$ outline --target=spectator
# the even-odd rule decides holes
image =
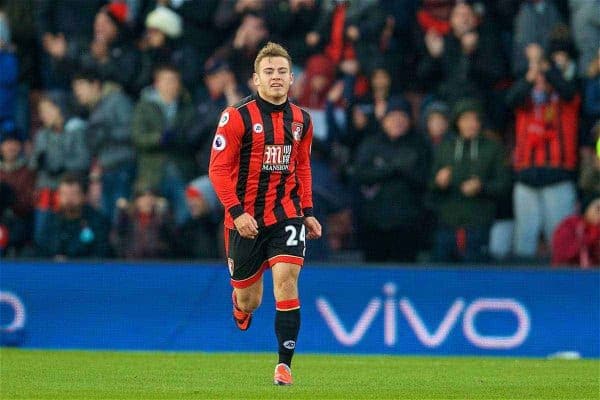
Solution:
[[[448,137],[449,121],[449,107],[444,101],[432,101],[424,107],[421,119],[421,130],[423,135],[434,148],[438,147],[440,143]]]
[[[514,84],[507,94],[508,105],[516,111],[515,133],[514,166],[517,182],[514,189],[515,239],[515,254],[519,257],[531,258],[536,255],[540,233],[543,229],[546,244],[550,241],[557,224],[575,211],[576,194],[574,181],[578,160],[577,145],[580,99],[574,83],[565,81],[557,68],[543,59],[541,53],[537,51],[529,54],[529,68],[526,74]]]
[[[222,238],[220,234],[221,230],[221,206],[217,197],[207,176],[205,175],[194,180],[187,186],[186,193],[187,206],[191,217],[177,230],[176,241],[177,256],[182,258],[191,259],[214,259],[219,258],[220,254],[219,250],[221,247],[217,238]]]
[[[83,70],[73,77],[73,91],[79,104],[87,109],[89,113],[88,122],[88,143],[96,163],[101,170],[102,194],[102,212],[112,221],[117,198],[129,198],[135,175],[135,151],[131,137],[132,102],[117,85],[109,82],[103,83],[99,75],[94,70]]]
[[[305,40],[308,48],[315,53],[323,53],[337,65],[342,61],[349,60],[357,58],[357,45],[361,37],[360,22],[368,19],[367,14],[374,9],[376,1],[372,0],[336,0],[323,2],[323,5],[320,17],[314,26],[314,30],[307,33]]]
[[[529,52],[543,52],[547,50],[549,42],[550,34],[557,24],[562,23],[562,17],[553,2],[549,0],[527,0],[522,3],[518,13],[515,19],[513,41],[512,71],[515,76],[520,76],[526,72],[528,67]]]
[[[0,180],[11,186],[16,195],[15,201],[13,207],[16,214],[21,218],[30,219],[33,210],[34,200],[35,173],[28,168],[27,160],[23,153],[23,134],[11,124],[4,124],[0,128]]]
[[[333,84],[336,72],[336,67],[325,55],[314,55],[307,61],[302,80],[303,82],[301,93],[298,99],[298,104],[306,108],[320,110],[324,110],[328,91]]]
[[[355,153],[358,146],[364,138],[370,135],[377,130],[377,121],[374,114],[374,106],[371,98],[366,97],[357,99],[353,96],[348,99],[342,96],[344,92],[347,92],[347,81],[338,81],[333,85],[328,94],[326,109],[328,138],[332,143],[331,149],[328,149],[326,156],[330,157],[344,173],[352,160],[355,159]],[[346,105],[343,118],[338,117],[339,109],[338,104]]]
[[[146,32],[142,41],[141,68],[137,78],[136,87],[141,89],[152,83],[152,72],[158,65],[168,63],[176,66],[179,70],[185,87],[194,94],[199,83],[200,65],[196,50],[189,45],[182,43],[181,38],[184,30],[181,17],[176,13],[168,8],[161,6],[149,13],[145,20]]]
[[[371,71],[370,78],[370,94],[374,110],[373,110],[375,118],[380,122],[386,113],[387,107],[387,102],[392,93],[392,80],[390,72],[386,69],[382,67],[377,67]]]
[[[419,32],[416,36],[419,38],[424,38],[428,33],[433,32],[443,37],[449,34],[451,29],[450,22],[450,17],[455,1],[453,0],[422,0],[421,5],[417,11],[416,15],[417,23],[416,27]],[[415,43],[418,39],[414,39]]]
[[[245,83],[249,81],[254,71],[254,61],[259,50],[268,39],[269,33],[264,17],[258,14],[247,14],[243,16],[241,23],[235,32],[233,39],[216,51],[214,55],[218,58],[227,60],[235,75],[238,82]]]
[[[232,34],[240,26],[245,15],[250,14],[259,14],[265,9],[265,0],[222,0],[219,5],[214,15],[214,23],[217,28],[225,33],[225,35]]]
[[[583,106],[584,114],[584,130],[586,131],[592,128],[596,122],[600,120],[600,44],[597,51],[597,56],[589,63],[587,73],[587,78],[585,81],[585,98]]]
[[[579,53],[579,58],[578,62],[579,70],[579,77],[584,78],[587,73],[587,68],[593,60],[597,57],[600,40],[600,12],[597,11],[600,9],[600,0],[569,0],[569,4],[571,13],[571,27],[576,45]]]
[[[340,65],[340,69],[345,70],[343,82],[343,87],[339,87],[341,83],[332,87],[331,92],[328,96],[335,100],[334,102],[329,101],[332,106],[336,102],[349,105],[348,109],[354,108],[353,114],[362,113],[371,118],[380,123],[386,112],[388,99],[392,96],[392,80],[390,72],[384,67],[380,65],[375,66],[370,72],[368,89],[362,94],[356,91],[357,87],[363,85],[359,82],[362,77],[357,76],[360,66],[358,62],[354,60],[347,60]],[[337,132],[343,136],[347,136],[347,132]],[[349,114],[346,118],[349,121],[353,120]],[[330,118],[330,126],[336,119]],[[362,105],[358,109],[353,106],[358,104]]]
[[[56,191],[62,174],[66,172],[77,174],[81,177],[85,176],[90,166],[90,157],[86,135],[86,125],[84,121],[78,118],[71,118],[66,105],[66,97],[56,92],[43,95],[38,104],[38,113],[42,122],[42,126],[35,136],[29,167],[38,174],[35,185],[37,193],[37,202],[35,212],[34,239],[41,240],[41,231],[50,213],[58,207]]]
[[[139,55],[128,39],[126,24],[128,9],[126,3],[114,2],[101,8],[97,13],[93,24],[94,32],[93,39],[90,44],[83,47],[69,48],[66,39],[62,36],[54,37],[54,43],[50,49],[50,54],[53,60],[53,74],[58,75],[63,74],[72,78],[76,72],[82,69],[95,69],[103,80],[117,83],[131,94],[136,94],[135,82],[139,68]]]
[[[444,101],[434,100],[425,104],[421,113],[420,120],[420,133],[427,142],[434,153],[439,149],[439,146],[443,141],[450,140],[451,133],[449,132],[450,118],[450,111],[448,106]],[[423,239],[423,247],[428,250],[432,248],[437,224],[436,207],[434,195],[427,193],[424,204],[424,215],[420,227]]]
[[[50,90],[66,90],[70,83],[70,75],[56,72],[56,63],[69,54],[76,55],[92,41],[92,28],[95,17],[98,11],[106,1],[102,0],[91,0],[82,2],[81,0],[45,0],[43,1],[35,1],[38,28],[44,53],[41,70],[43,87]]]
[[[565,25],[560,24],[553,29],[548,47],[548,51],[549,59],[562,75],[563,79],[568,82],[579,83],[577,72],[577,51],[570,35],[569,28]]]
[[[402,98],[390,98],[382,124],[382,132],[378,132],[366,138],[358,148],[356,162],[354,168],[354,177],[361,186],[360,223],[361,227],[360,240],[364,247],[366,261],[395,261],[414,262],[419,248],[418,225],[422,208],[422,199],[426,186],[427,176],[431,160],[429,149],[422,137],[414,132],[411,126],[411,105]]]
[[[294,55],[294,62],[297,69],[301,68],[309,57],[315,52],[305,44],[305,36],[313,27],[320,16],[321,0],[276,0],[274,5],[266,9],[267,22],[272,33],[272,40],[273,40],[285,46],[289,53]]]
[[[455,102],[464,97],[470,97],[485,101],[486,105],[493,100],[489,95],[493,85],[505,76],[505,64],[500,52],[497,40],[490,30],[480,25],[471,5],[465,2],[456,4],[452,11],[450,20],[451,32],[445,37],[433,31],[428,32],[425,38],[427,54],[420,62],[417,75],[420,80],[426,82],[437,82],[434,89],[437,96],[446,101],[452,106]]]
[[[217,126],[220,115],[223,109],[240,101],[246,92],[243,89],[238,83],[228,64],[223,60],[216,58],[211,58],[206,63],[204,69],[205,73],[204,80],[206,91],[198,96],[199,102],[197,109],[197,117],[195,123],[193,136],[198,138],[200,151],[198,157],[199,173],[205,174],[208,173],[208,167],[212,143],[215,127]]]
[[[600,119],[593,130],[593,136],[596,143],[596,151],[589,147],[588,146],[582,147],[581,152],[582,157],[580,167],[579,184],[579,188],[585,197],[600,197]]]
[[[18,128],[24,132],[29,133],[30,121],[30,107],[29,100],[30,90],[40,87],[40,57],[38,31],[38,27],[35,20],[35,13],[34,0],[8,1],[0,0],[0,9],[6,13],[10,30],[10,36],[18,61],[19,71],[15,120]],[[8,70],[0,68],[3,72]]]
[[[311,167],[313,183],[314,215],[321,221],[328,221],[323,228],[321,240],[315,242],[307,249],[306,258],[313,261],[329,261],[332,253],[341,250],[348,240],[352,232],[352,215],[350,206],[349,195],[346,190],[339,182],[338,175],[328,159],[327,150],[314,141],[311,159]]]
[[[552,263],[554,266],[571,265],[579,266],[583,268],[600,267],[600,196],[587,198],[582,205],[583,215],[574,215],[563,220],[558,226],[554,233],[552,241]]]
[[[412,41],[415,47],[415,54],[417,62],[417,66],[423,60],[429,57],[430,49],[432,41],[435,45],[440,46],[445,37],[451,33],[450,16],[455,4],[455,0],[422,0],[419,8],[416,13],[416,22],[412,36]],[[430,92],[434,90],[436,81],[417,79],[412,84],[422,91]]]
[[[83,2],[79,0],[45,0],[35,5],[38,7],[38,19],[39,31],[42,35],[44,48],[49,52],[48,47],[52,47],[52,40],[62,36],[70,46],[72,41],[79,41],[82,43],[88,43],[92,38],[90,28],[94,23],[94,19],[98,11],[106,1],[102,0],[91,0]]]
[[[78,177],[68,174],[61,179],[58,189],[58,199],[59,207],[57,212],[52,214],[43,227],[40,239],[36,241],[39,256],[46,257],[52,257],[57,260],[81,258],[105,258],[110,256],[110,250],[108,238],[108,231],[109,223],[103,216],[85,203],[85,191],[84,186]]]
[[[222,30],[216,27],[214,22],[215,16],[220,5],[228,2],[219,0],[154,0],[150,1],[146,0],[145,2],[147,6],[144,15],[145,16],[154,10],[159,6],[167,7],[178,14],[181,17],[184,28],[181,39],[182,44],[194,46],[199,66],[203,65],[210,55],[222,42],[222,38],[227,36]]]
[[[501,43],[503,59],[508,60],[510,65],[513,49],[513,35],[516,18],[523,0],[478,0],[474,3],[482,18],[494,25],[499,32],[498,41]]]
[[[0,74],[0,123],[4,121],[15,121],[16,115],[17,92],[18,82],[18,76],[19,68],[17,56],[13,49],[11,41],[10,27],[8,25],[8,21],[4,13],[0,11],[0,71],[3,71]]]
[[[195,155],[198,148],[197,139],[191,136],[196,118],[196,113],[189,94],[186,89],[182,87],[180,74],[176,67],[164,64],[155,70],[153,86],[144,89],[134,111],[133,120],[133,137],[138,153],[138,185],[160,188],[160,194],[167,198],[172,207],[177,226],[182,224],[188,216],[185,200],[185,185],[196,173]]]
[[[395,92],[408,88],[413,89],[417,87],[414,83],[416,46],[412,39],[416,24],[415,17],[419,0],[379,0],[377,6],[371,6],[368,13],[362,18],[359,26],[360,32],[358,55],[362,67],[366,70],[372,70],[380,61],[388,71],[404,71],[400,74],[394,74],[393,88]]]
[[[27,166],[27,162],[22,153],[22,137],[14,126],[8,126],[4,125],[0,130],[0,184],[2,188],[0,212],[0,256],[12,251],[19,252],[31,238],[31,232],[34,197],[34,187],[35,175]]]
[[[172,255],[173,227],[168,210],[166,199],[158,197],[156,191],[149,188],[137,188],[133,204],[129,204],[126,199],[119,199],[117,203],[118,208],[116,222],[113,231],[114,248],[118,257],[130,259],[143,259],[166,258]]]
[[[435,241],[433,259],[438,262],[482,262],[487,259],[486,248],[489,236],[489,230],[495,216],[497,199],[508,190],[510,182],[508,170],[504,164],[504,157],[501,145],[481,135],[482,120],[480,103],[469,98],[456,103],[453,112],[454,125],[459,135],[441,143],[435,154],[433,169],[433,178],[429,186],[436,197],[438,224]]]

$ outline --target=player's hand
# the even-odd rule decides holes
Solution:
[[[304,220],[304,224],[307,230],[307,233],[306,238],[310,240],[320,238],[322,234],[322,228],[320,224],[316,218],[311,216],[309,217],[305,217]]]
[[[236,218],[234,221],[234,224],[239,234],[243,237],[249,239],[255,239],[258,234],[258,225],[256,220],[248,213],[244,213]]]

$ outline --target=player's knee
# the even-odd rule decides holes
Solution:
[[[288,277],[290,278],[283,279],[275,283],[276,289],[277,297],[284,298],[293,298],[297,297],[297,280],[292,277]]]
[[[245,312],[250,313],[257,309],[260,305],[262,300],[259,296],[252,294],[242,294],[244,295],[237,294],[237,305],[239,309]]]

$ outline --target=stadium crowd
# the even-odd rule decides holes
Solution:
[[[111,0],[0,0],[0,253],[2,257],[101,258],[153,259],[157,258],[212,259],[222,257],[222,209],[206,175],[212,139],[222,109],[252,93],[251,76],[257,50],[270,39],[286,46],[294,59],[292,99],[310,112],[314,125],[312,166],[316,216],[324,223],[324,238],[309,245],[308,260],[364,260],[368,262],[521,262],[588,267],[600,265],[600,149],[595,150],[600,136],[600,0]]]

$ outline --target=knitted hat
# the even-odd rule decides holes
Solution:
[[[450,116],[450,111],[449,107],[446,102],[441,101],[437,100],[429,103],[423,110],[424,118],[426,121],[430,115],[436,113],[441,114],[447,118]]]
[[[9,140],[15,140],[20,142],[25,141],[21,130],[15,125],[14,121],[10,120],[4,120],[0,122],[0,143]]]
[[[219,207],[219,201],[210,181],[208,176],[204,175],[190,182],[186,190],[186,197],[191,198],[203,198],[208,204],[211,211],[216,211]]]
[[[169,8],[163,6],[159,6],[149,14],[146,18],[145,24],[146,28],[154,28],[164,33],[168,37],[173,39],[181,36],[183,28],[182,25],[182,20],[180,16]]]
[[[467,112],[476,112],[480,120],[482,120],[483,110],[482,106],[479,100],[471,98],[466,98],[462,99],[455,103],[452,114],[452,121],[455,126],[457,122],[461,115]]]
[[[407,100],[400,96],[393,96],[388,99],[387,107],[385,114],[395,111],[400,111],[406,114],[410,119],[412,116],[412,106]]]
[[[210,75],[218,72],[223,70],[227,70],[229,69],[229,65],[226,61],[221,58],[215,57],[210,57],[205,63],[204,67],[204,71],[206,75]]]
[[[127,4],[123,1],[115,1],[103,7],[101,11],[106,13],[106,14],[113,22],[116,26],[120,29],[126,24],[129,13],[129,9]]]

